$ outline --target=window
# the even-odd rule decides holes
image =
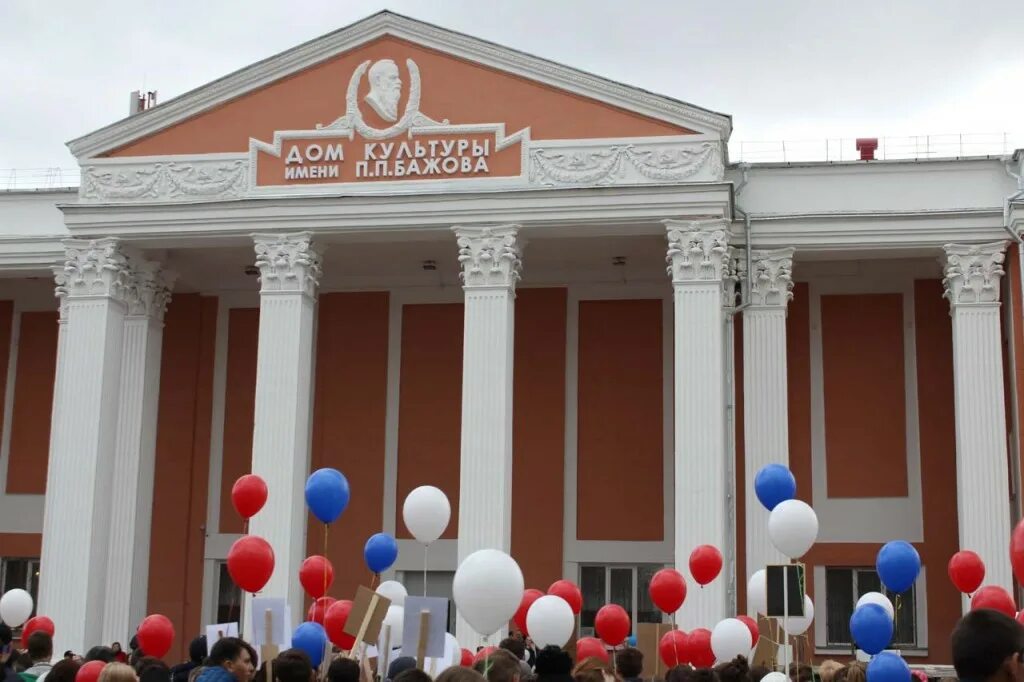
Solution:
[[[218,561],[218,584],[216,608],[216,623],[228,623],[240,621],[242,594],[240,589],[231,578],[227,568],[226,562]]]
[[[0,594],[5,593],[9,590],[17,588],[26,590],[31,595],[34,605],[38,600],[39,558],[2,558],[0,562]]]
[[[403,571],[400,576],[399,580],[406,588],[409,595],[416,596],[444,597],[449,600],[448,623],[448,632],[455,633],[455,610],[453,602],[452,584],[454,577],[454,572],[446,571],[428,571],[426,575],[426,582],[427,586],[426,593],[424,593],[424,571]]]
[[[642,565],[583,565],[580,569],[580,584],[583,597],[583,604],[580,617],[581,635],[590,636],[594,634],[594,621],[598,610],[606,604],[614,603],[623,607],[630,616],[631,623],[663,623],[663,615],[653,604],[649,595],[649,587],[651,579],[658,570],[663,569],[662,565],[644,564]]]
[[[828,567],[826,571],[826,628],[828,647],[852,648],[852,638],[849,627],[849,621],[858,599],[868,592],[882,592],[892,601],[896,609],[894,635],[891,647],[901,649],[918,648],[916,606],[916,585],[898,597],[884,589],[875,570],[870,568],[836,568]]]

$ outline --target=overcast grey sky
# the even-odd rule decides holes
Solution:
[[[734,141],[950,133],[1024,132],[1024,17],[1019,0],[844,0],[729,0],[694,2],[687,0],[515,0],[501,3],[485,0],[388,1],[354,0],[0,0],[0,168],[33,168],[75,165],[63,143],[126,115],[130,90],[157,89],[161,102],[242,67],[386,8],[734,116]]]

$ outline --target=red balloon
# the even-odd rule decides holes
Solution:
[[[262,478],[253,474],[246,474],[237,479],[231,491],[232,503],[239,515],[244,519],[249,519],[262,509],[268,497],[268,486]]]
[[[630,619],[624,608],[616,604],[608,604],[599,609],[595,618],[595,629],[598,636],[607,644],[614,647],[622,643],[630,632]]]
[[[558,580],[549,587],[547,594],[561,597],[569,604],[574,614],[579,615],[582,608],[582,595],[579,587],[570,581],[566,580]]]
[[[1003,587],[990,585],[982,587],[974,593],[970,603],[971,610],[989,609],[1001,612],[1012,618],[1016,617],[1017,612],[1013,597]]]
[[[714,663],[716,659],[711,646],[711,631],[704,628],[699,628],[694,630],[687,636],[685,649],[687,661],[697,668],[710,668]]]
[[[86,663],[79,668],[75,677],[75,682],[97,682],[98,679],[106,664],[102,661],[95,660]]]
[[[473,652],[465,648],[461,648],[461,656],[460,665],[463,667],[473,667],[474,657]]]
[[[651,580],[649,587],[649,594],[654,604],[664,613],[673,613],[679,610],[686,598],[686,583],[682,574],[672,568],[665,568],[658,571]]]
[[[353,602],[349,600],[339,600],[330,605],[326,611],[326,615],[322,623],[331,642],[343,650],[351,650],[355,643],[355,637],[343,632],[349,615],[353,606]]]
[[[721,552],[715,547],[711,545],[702,545],[694,549],[689,558],[689,565],[690,571],[696,582],[702,586],[708,584],[718,576],[722,568],[723,560]]]
[[[686,654],[687,654],[686,647],[687,634],[680,630],[670,630],[664,634],[659,643],[659,654],[664,664],[670,668],[687,663]]]
[[[582,637],[576,643],[576,662],[582,662],[588,658],[595,657],[606,663],[609,661],[609,654],[602,641],[594,637]]]
[[[530,605],[545,594],[539,590],[530,588],[524,591],[520,605],[513,617],[513,621],[522,633],[528,636],[527,624],[526,620]]]
[[[273,549],[267,541],[257,536],[247,535],[236,540],[230,549],[227,556],[227,568],[232,579],[243,591],[253,593],[259,592],[267,583],[273,572],[275,559]]]
[[[324,596],[333,583],[334,577],[334,570],[330,561],[321,555],[312,555],[304,560],[299,570],[299,580],[305,591],[311,598],[316,599]]]
[[[1018,583],[1024,584],[1024,518],[1016,526],[1013,531],[1011,536],[1010,551],[1010,559],[1014,574]]]
[[[36,631],[41,631],[46,633],[52,637],[55,631],[55,627],[53,622],[49,617],[43,616],[35,616],[26,621],[22,627],[21,641],[26,642],[29,636]]]
[[[497,650],[497,646],[487,646],[476,653],[473,659],[474,664],[485,659]]]
[[[154,614],[146,617],[139,626],[136,634],[139,646],[146,655],[162,659],[170,650],[174,637],[173,623],[165,616],[160,614]]]
[[[751,633],[752,639],[752,646],[756,645],[759,639],[759,632],[757,623],[753,618],[746,615],[739,615],[735,617],[747,626]]]
[[[948,565],[948,573],[952,582],[961,593],[968,594],[973,593],[981,586],[985,575],[985,566],[980,557],[974,551],[964,550],[956,553],[951,558]]]
[[[313,601],[307,612],[307,621],[314,622],[324,625],[326,614],[330,607],[339,601],[329,596],[323,596]]]

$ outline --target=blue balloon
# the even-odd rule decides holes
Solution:
[[[874,656],[867,666],[867,682],[911,682],[911,672],[908,665],[899,655],[889,652],[885,652]]]
[[[314,668],[320,665],[324,656],[327,640],[327,636],[323,626],[315,622],[303,622],[296,629],[292,637],[292,646],[303,651],[309,655]]]
[[[312,513],[323,523],[328,524],[336,520],[346,508],[350,497],[349,485],[346,478],[340,471],[330,468],[324,468],[313,472],[308,478],[305,488],[305,497],[307,505]]]
[[[391,536],[385,533],[378,533],[371,536],[367,541],[364,548],[364,559],[371,572],[378,574],[384,572],[393,565],[398,555],[398,546],[396,540]]]
[[[796,494],[796,479],[788,468],[780,464],[769,464],[760,469],[756,475],[754,485],[756,495],[763,506],[771,511],[781,502],[794,498]]]
[[[914,583],[920,571],[921,563],[917,550],[910,544],[904,541],[893,541],[884,545],[879,551],[876,561],[876,569],[881,581],[890,592],[900,594],[909,589]]]
[[[882,606],[872,603],[868,603],[856,608],[850,619],[850,631],[857,646],[866,653],[873,655],[880,653],[889,645],[893,637],[894,625],[888,613]]]
[[[637,645],[637,637],[632,635],[627,638],[627,642],[628,646],[632,647],[636,647]]]

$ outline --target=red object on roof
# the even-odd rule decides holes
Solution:
[[[875,160],[874,153],[878,146],[878,138],[856,138],[856,148],[860,153],[860,159],[866,161]]]

